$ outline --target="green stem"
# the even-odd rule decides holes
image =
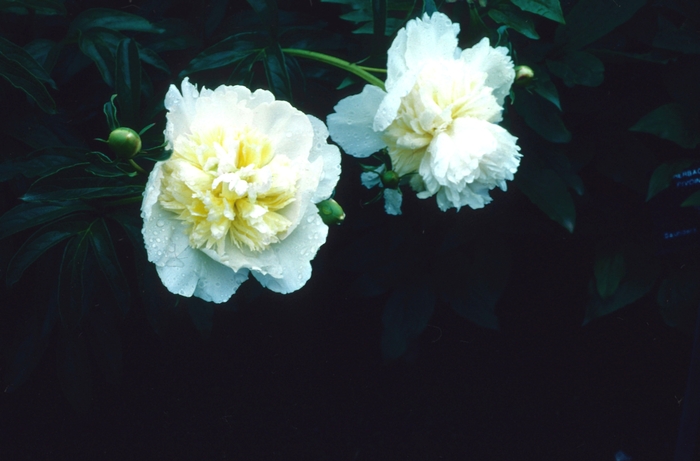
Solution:
[[[385,69],[368,67],[364,66],[356,66],[358,67],[369,72],[380,73],[386,74],[387,72],[387,70]]]
[[[368,70],[371,70],[376,72],[380,71],[379,69],[365,68],[341,59],[321,53],[306,50],[285,48],[281,50],[285,53],[296,56],[311,59],[331,65],[347,71],[363,79],[369,83],[385,90],[384,83],[374,75],[370,74]]]
[[[133,159],[130,159],[128,160],[132,167],[139,173],[143,174],[147,174],[147,172],[136,163]]]

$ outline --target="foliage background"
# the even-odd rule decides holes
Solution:
[[[250,281],[222,307],[173,296],[163,289],[140,244],[139,197],[146,178],[96,140],[110,134],[103,108],[115,92],[118,122],[138,131],[155,122],[143,139],[150,151],[134,159],[144,170],[168,153],[158,149],[164,124],[162,100],[169,85],[188,75],[198,85],[240,84],[265,88],[323,120],[340,98],[358,92],[363,82],[344,71],[282,50],[292,48],[321,52],[373,67],[383,67],[393,32],[433,2],[354,0],[328,2],[216,0],[196,8],[184,0],[110,1],[0,0],[0,134],[3,144],[0,168],[0,265],[4,279],[0,317],[3,393],[0,398],[0,454],[6,459],[125,459],[130,457],[268,459],[433,459],[613,459],[619,449],[636,459],[671,457],[689,360],[690,341],[700,294],[697,242],[697,146],[699,142],[700,7],[692,0],[628,0],[437,2],[436,6],[461,24],[460,46],[467,47],[486,35],[511,49],[516,64],[532,66],[537,78],[515,88],[503,124],[518,137],[524,157],[515,181],[485,209],[440,213],[432,200],[417,200],[404,190],[404,215],[389,217],[359,183],[360,165],[347,156],[336,197],[349,216],[317,254],[312,280],[297,293],[285,297],[268,293]]]

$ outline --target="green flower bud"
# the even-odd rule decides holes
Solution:
[[[534,77],[534,72],[529,66],[521,65],[520,66],[516,66],[514,70],[516,74],[515,79],[515,84],[521,86],[528,84]]]
[[[326,225],[337,224],[341,224],[345,217],[345,214],[342,208],[335,200],[331,199],[327,199],[316,204],[321,218]]]
[[[395,189],[399,186],[400,179],[399,175],[394,171],[386,171],[381,174],[381,181],[384,187],[391,189]]]
[[[124,127],[120,127],[111,132],[108,139],[108,145],[112,151],[116,153],[120,158],[129,159],[133,157],[141,150],[142,144],[140,137],[134,130]]]

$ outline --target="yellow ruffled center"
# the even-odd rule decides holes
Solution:
[[[401,176],[418,171],[421,162],[434,138],[442,133],[450,133],[454,120],[463,117],[472,117],[484,120],[489,120],[498,115],[501,109],[492,93],[492,89],[484,84],[487,76],[484,72],[473,71],[468,64],[460,60],[439,60],[425,67],[419,74],[413,87],[407,95],[403,97],[395,119],[384,132],[384,137],[392,163],[393,170]]]
[[[178,218],[188,224],[190,245],[194,248],[214,249],[221,255],[229,242],[239,248],[246,247],[253,251],[260,251],[279,241],[292,223],[285,215],[285,208],[294,201],[297,188],[298,174],[286,157],[275,157],[271,143],[267,138],[251,129],[235,132],[219,127],[206,132],[199,132],[180,136],[175,140],[173,154],[164,164],[159,203],[163,208],[176,214]]]

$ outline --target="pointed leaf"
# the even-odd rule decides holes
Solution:
[[[689,149],[695,148],[700,142],[700,118],[698,112],[678,103],[672,103],[657,108],[640,119],[630,130],[649,133],[674,142],[683,147]]]
[[[674,175],[680,173],[690,167],[693,162],[691,159],[685,159],[670,163],[664,163],[657,167],[652,174],[649,184],[646,201],[648,201],[662,191],[668,188]]]
[[[571,87],[577,85],[581,85],[593,87],[598,86],[603,82],[604,65],[598,58],[589,53],[581,51],[573,51],[564,55],[561,60],[547,60],[546,63],[549,70],[555,75],[561,78],[566,86]]]
[[[24,242],[17,251],[9,263],[7,271],[7,284],[12,285],[18,281],[26,269],[47,251],[51,248],[65,240],[76,235],[85,229],[87,223],[80,221],[74,221],[62,221],[46,225],[37,231]]]
[[[130,308],[130,296],[128,283],[122,271],[119,259],[113,245],[111,235],[105,223],[104,219],[99,219],[91,226],[90,241],[91,245],[99,266],[113,293],[115,302],[124,316]]]
[[[78,41],[81,51],[94,62],[102,76],[104,82],[110,87],[114,87],[115,61],[115,52],[97,31],[89,31],[81,34]]]
[[[604,36],[631,18],[637,10],[645,4],[647,0],[628,0],[615,2],[608,0],[579,0],[566,17],[566,25],[562,25],[557,28],[555,36],[556,47],[563,50],[578,50]]]
[[[700,206],[700,191],[697,191],[692,194],[685,200],[681,203],[682,208],[683,207],[696,207]]]
[[[495,8],[490,9],[488,12],[489,17],[497,23],[503,24],[520,33],[526,37],[535,40],[539,39],[539,35],[537,33],[533,22],[527,13],[517,9],[512,6],[505,3],[501,3]]]
[[[255,42],[252,40],[256,35],[249,33],[237,34],[222,41],[208,48],[192,59],[188,65],[179,75],[180,78],[199,71],[223,67],[237,62],[252,54],[257,54]]]
[[[626,269],[624,257],[620,251],[609,253],[600,253],[597,255],[594,267],[594,274],[596,282],[597,291],[601,298],[608,298],[614,294],[618,288],[620,283],[626,274]]]
[[[127,37],[119,43],[116,55],[116,66],[115,83],[117,95],[116,101],[119,107],[121,122],[125,127],[134,127],[139,126],[139,120],[141,93],[141,68],[138,48],[135,41]]]
[[[565,23],[559,0],[511,0],[511,2],[522,10],[536,14],[560,23]]]
[[[85,31],[97,27],[120,31],[123,30],[152,33],[159,33],[163,30],[153,25],[143,17],[128,13],[123,11],[103,8],[93,8],[82,12],[73,20],[69,28],[69,35],[73,35],[79,31]]]
[[[265,70],[269,88],[277,99],[282,99],[292,102],[292,95],[291,84],[284,54],[280,48],[279,43],[266,48],[264,62]]]
[[[519,189],[536,205],[552,219],[557,222],[573,234],[576,220],[576,212],[572,197],[568,191],[566,184],[554,170],[540,165],[534,162],[523,161],[514,180]]]
[[[526,90],[517,91],[514,105],[516,110],[523,118],[528,126],[545,139],[551,142],[560,143],[568,143],[571,139],[571,134],[567,129],[560,117],[557,108],[550,102],[539,96],[532,95]]]
[[[0,75],[8,81],[11,85],[27,94],[43,111],[52,114],[56,113],[56,106],[55,102],[48,92],[43,83],[38,79],[28,70],[20,64],[0,53]]]
[[[49,222],[77,212],[92,210],[92,207],[84,203],[70,201],[72,202],[44,203],[23,203],[7,211],[0,219],[0,239],[7,237],[23,230]]]
[[[89,237],[90,230],[89,226],[70,239],[64,251],[59,274],[59,313],[63,327],[69,331],[73,331],[78,328],[83,318],[88,312],[92,302],[93,287],[91,270],[93,270],[94,256],[89,255]]]
[[[13,60],[25,69],[38,80],[56,89],[56,84],[42,66],[28,53],[24,49],[5,39],[0,36],[0,54],[11,60]]]

